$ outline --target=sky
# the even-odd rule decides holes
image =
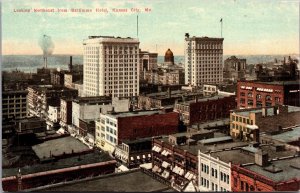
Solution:
[[[193,36],[221,37],[221,23],[219,19],[223,18],[223,25],[222,32],[224,39],[224,55],[248,55],[299,54],[299,0],[217,0],[213,1],[207,0],[130,0],[124,1],[112,0],[6,0],[2,3],[2,55],[37,55],[42,53],[38,42],[44,33],[51,37],[55,45],[53,54],[82,54],[82,41],[92,35],[104,35],[126,37],[137,37],[136,27],[137,13],[131,12],[131,8],[137,8],[142,11],[138,13],[139,23],[139,34],[140,48],[145,51],[156,52],[162,56],[169,47],[175,55],[184,55],[184,34],[188,33]],[[42,8],[49,9],[54,8],[56,12],[59,9],[92,9],[92,13],[76,13],[72,12],[62,13],[57,12],[49,13],[33,12],[33,10]],[[128,13],[118,13],[112,12],[112,8],[121,9],[127,8]],[[96,8],[106,8],[108,13],[95,12]],[[16,12],[21,9],[31,9],[30,13]],[[146,13],[145,8],[152,9]]]

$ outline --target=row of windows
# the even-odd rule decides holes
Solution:
[[[107,117],[106,122],[106,123],[111,125],[115,127],[116,127],[116,123],[112,121],[110,121]]]
[[[106,126],[106,132],[108,132],[116,136],[117,134],[116,135],[116,130],[111,128],[111,127]]]
[[[246,123],[249,124],[253,125],[253,120],[252,120],[242,117],[232,115],[232,121],[234,121],[246,124]]]
[[[201,171],[205,173],[209,174],[209,166],[205,164],[201,163]]]
[[[222,172],[220,172],[220,180],[228,184],[230,183],[229,180],[229,175],[226,174]]]
[[[116,138],[113,137],[107,134],[106,135],[106,140],[111,142],[112,143],[116,144],[117,142]]]

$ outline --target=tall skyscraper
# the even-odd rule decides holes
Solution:
[[[204,84],[218,84],[223,82],[223,51],[223,42],[224,38],[195,37],[195,36],[189,38],[189,34],[186,34],[185,43],[185,83],[194,86],[201,86]]]
[[[84,69],[83,84],[85,96],[103,96],[103,95],[115,97],[123,97],[138,96],[139,94],[139,40],[132,38],[124,38],[109,36],[89,36],[89,38],[83,41],[84,53],[83,59]]]

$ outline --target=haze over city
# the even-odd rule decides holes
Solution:
[[[137,37],[136,27],[137,13],[133,11],[121,13],[111,11],[112,9],[137,8],[142,10],[139,14],[139,34],[140,48],[163,55],[167,49],[171,48],[175,55],[184,55],[184,34],[188,32],[192,36],[198,36],[221,37],[220,19],[223,17],[224,55],[239,54],[245,55],[282,54],[299,54],[299,6],[298,1],[252,1],[228,0],[224,1],[218,0],[213,2],[209,1],[181,1],[177,0],[169,1],[131,1],[127,2],[115,1],[31,1],[13,1],[9,0],[2,3],[2,17],[3,26],[2,30],[3,55],[38,55],[42,53],[37,40],[44,34],[51,36],[55,46],[53,54],[82,54],[82,41],[90,35],[111,35],[123,37]],[[64,9],[94,9],[91,13],[70,12],[64,13],[52,12],[48,13],[38,12],[14,12],[19,9],[43,9]],[[107,9],[109,13],[95,12],[96,8]],[[145,8],[152,9],[145,13]]]

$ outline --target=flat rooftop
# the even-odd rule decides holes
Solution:
[[[211,152],[211,156],[216,157],[214,158],[219,157],[219,159],[227,163],[231,162],[235,164],[255,163],[255,154],[259,149],[254,147],[248,146],[243,146],[245,147],[241,147],[233,149],[229,149],[222,151]],[[281,157],[292,156],[296,154],[296,152],[294,151],[289,150],[277,151],[269,145],[264,145],[266,146],[261,146],[260,148],[263,152],[267,152],[269,156],[269,159],[275,159],[273,158]],[[223,144],[219,145],[223,147]]]
[[[171,94],[171,98],[173,98],[185,96],[192,96],[201,95],[204,93],[200,92],[190,92],[183,90],[175,90],[173,91],[172,89]],[[144,96],[157,99],[164,99],[169,98],[168,96],[168,92],[166,91],[167,92],[162,92],[152,93],[144,95],[140,95],[143,96]]]
[[[255,172],[272,180],[276,182],[289,181],[287,180],[295,179],[299,179],[300,159],[300,157],[296,157],[292,158],[284,159],[280,160],[272,161],[270,166],[266,167],[262,167],[254,164],[252,165],[245,166],[243,167],[247,169]]]
[[[292,129],[293,130],[286,131],[282,133],[274,135],[269,136],[269,138],[287,143],[299,140],[300,134],[300,126],[298,126]]]
[[[100,153],[96,151],[85,154],[79,156],[79,155],[67,158],[57,160],[50,163],[42,163],[29,166],[22,167],[21,170],[22,175],[30,174],[40,172],[48,171],[58,169],[66,168],[76,166],[102,162],[113,160],[109,155],[104,153]],[[18,171],[18,168],[3,168],[2,171],[2,177],[6,177],[13,176],[17,175]]]
[[[201,129],[212,128],[222,126],[228,125],[230,124],[230,120],[229,118],[225,118],[225,119],[216,120],[214,121],[210,121],[198,124],[197,124],[190,126],[194,129],[199,129],[197,128]]]
[[[45,191],[66,192],[70,191],[71,192],[77,192],[82,191],[86,192],[90,191],[97,192],[159,192],[164,191],[171,190],[171,188],[164,184],[154,179],[140,170],[137,170],[124,172],[120,173],[112,174],[96,177],[93,179],[74,181],[59,185],[52,185],[51,187],[47,187],[43,189],[42,188],[38,189],[39,192]]]
[[[111,114],[107,114],[107,116],[114,118],[130,117],[139,116],[153,115],[156,114],[165,114],[164,112],[157,110],[153,110],[155,111],[140,111],[124,112],[120,112]]]
[[[112,100],[112,98],[108,96],[97,96],[93,97],[78,97],[74,99],[73,98],[73,102],[78,103],[99,103],[103,102],[103,103],[107,102],[111,102]]]
[[[53,157],[54,156],[62,155],[63,153],[67,154],[78,153],[90,150],[89,147],[84,144],[78,140],[70,136],[65,137],[46,141],[40,144],[32,146],[32,148],[36,154],[39,158],[39,159],[43,159],[50,158],[50,153]]]
[[[198,151],[200,150],[201,152],[206,153],[210,151],[214,151],[226,149],[230,149],[234,147],[240,147],[247,146],[248,144],[247,142],[237,141],[230,141],[232,142],[225,141],[224,143],[224,140],[222,144],[207,144],[209,145],[202,144],[198,142],[197,144],[193,145],[186,145],[188,144],[182,145],[177,145],[176,147],[183,150],[186,150],[196,156],[198,155]],[[168,137],[163,137],[165,138],[158,139],[165,142],[169,144],[172,144],[167,140],[169,140]],[[216,136],[214,137],[218,137],[220,136]]]
[[[217,100],[222,99],[228,97],[228,96],[219,95],[215,95],[215,96],[208,97],[198,98],[197,101],[200,102],[204,102],[212,100]],[[196,102],[195,100],[192,100],[188,101],[180,103],[178,104],[185,105],[190,105],[192,103],[196,103]]]
[[[257,83],[261,84],[274,85],[299,85],[300,83],[299,81],[278,81],[266,82],[254,80],[255,81],[240,81],[238,82],[245,83]]]
[[[247,117],[251,114],[249,113],[262,113],[262,108],[255,108],[251,109],[248,109],[250,110],[244,109],[240,111],[236,111],[235,114],[242,116]],[[300,107],[292,106],[288,106],[288,113],[296,112],[300,112]],[[267,109],[267,116],[274,116],[274,112],[273,108],[275,107],[270,107],[265,109]]]

